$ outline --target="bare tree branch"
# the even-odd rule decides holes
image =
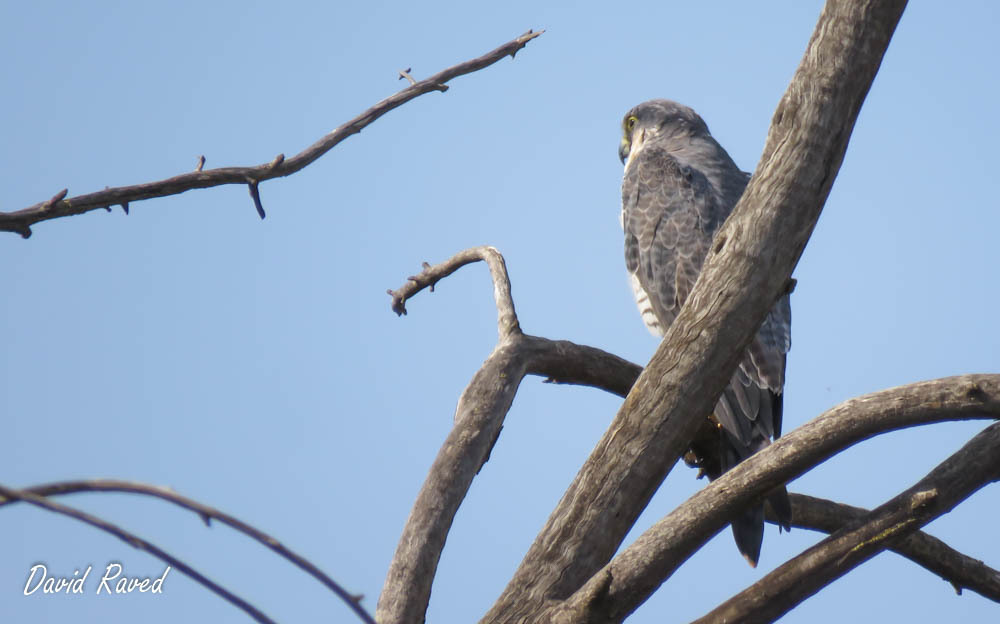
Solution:
[[[178,494],[167,488],[141,483],[109,479],[58,482],[25,488],[21,491],[43,497],[68,494],[91,492],[117,492],[143,495],[156,497],[197,513],[208,526],[215,519],[250,537],[284,558],[315,578],[338,596],[366,623],[375,624],[374,619],[361,607],[359,597],[349,593],[311,562],[288,548],[268,534],[228,514]],[[0,507],[23,500],[15,498],[5,498],[0,495]]]
[[[455,515],[475,476],[488,459],[520,383],[526,374],[540,375],[557,382],[590,385],[624,396],[641,370],[637,365],[595,348],[526,335],[521,332],[511,296],[510,282],[502,255],[493,247],[477,247],[460,252],[445,262],[432,266],[425,263],[422,273],[410,277],[399,289],[386,291],[392,298],[392,310],[404,315],[406,301],[425,288],[432,288],[440,280],[466,264],[480,260],[489,263],[498,315],[498,344],[461,395],[456,409],[454,426],[440,450],[421,489],[401,536],[376,609],[376,619],[382,623],[422,623],[440,555]]]
[[[950,583],[958,594],[962,593],[963,588],[967,588],[994,602],[1000,602],[1000,572],[975,559],[955,550],[940,540],[921,531],[916,531],[904,539],[890,546],[891,550],[921,566]],[[802,494],[790,494],[793,513],[793,527],[816,530],[831,534],[848,525],[861,522],[870,512],[864,509]],[[768,521],[777,524],[776,518],[768,511]]]
[[[953,420],[1000,418],[1000,375],[968,375],[918,383],[881,391],[846,401],[786,435],[724,474],[655,524],[619,554],[560,607],[566,622],[585,622],[596,613],[608,621],[619,621],[633,611],[689,557],[750,503],[853,444],[883,432],[921,424]],[[605,575],[614,578],[598,602],[586,602],[594,587],[603,583]]]
[[[787,290],[789,277],[811,233],[840,166],[853,126],[905,4],[905,0],[828,0],[798,70],[777,108],[759,166],[737,206],[718,234],[693,291],[617,415],[527,553],[514,576],[483,622],[548,621],[547,610],[583,586],[611,557],[659,485],[680,456],[721,393],[741,354],[779,295]]]
[[[429,288],[433,293],[434,287],[439,280],[451,274],[463,266],[478,261],[484,261],[488,265],[494,285],[494,296],[498,311],[498,331],[501,341],[521,332],[512,299],[510,282],[507,274],[505,262],[499,251],[489,246],[481,246],[464,250],[442,263],[432,266],[425,262],[423,271],[417,275],[407,278],[407,282],[397,290],[386,290],[392,298],[392,310],[399,315],[406,315],[405,301],[425,288]]]
[[[160,559],[245,612],[261,624],[275,624],[274,621],[250,603],[209,579],[190,566],[151,543],[107,521],[77,509],[64,505],[27,491],[11,489],[0,485],[0,495],[7,499],[16,499],[55,513],[67,516],[88,524],[117,537],[136,549],[147,552]]]
[[[528,359],[527,370],[528,374],[543,376],[548,383],[584,385],[598,388],[622,397],[626,396],[642,370],[640,366],[599,349],[562,340],[554,340],[526,335],[521,339],[521,347]]]
[[[109,210],[115,205],[121,205],[127,214],[130,202],[178,194],[189,190],[231,184],[247,184],[258,213],[263,219],[264,210],[259,197],[258,184],[263,181],[292,174],[306,167],[349,136],[355,134],[386,113],[419,96],[432,91],[447,91],[446,83],[456,77],[474,72],[493,64],[508,55],[512,57],[530,41],[545,31],[530,31],[484,55],[446,69],[424,80],[415,82],[401,91],[379,102],[353,119],[340,126],[298,154],[286,160],[281,153],[272,162],[252,167],[232,167],[202,170],[204,156],[195,171],[159,181],[129,186],[112,188],[66,199],[67,190],[63,189],[50,199],[14,212],[0,213],[0,231],[16,232],[26,239],[31,235],[31,226],[41,221],[83,213],[102,208]]]
[[[942,514],[946,513],[986,484],[1000,479],[1000,423],[993,423],[915,485],[858,520],[850,523],[819,543],[779,567],[696,622],[700,624],[720,624],[732,622],[769,622],[774,621],[828,584]]]

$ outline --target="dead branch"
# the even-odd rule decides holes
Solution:
[[[986,484],[1000,479],[1000,423],[993,423],[915,485],[855,522],[850,523],[827,538],[779,567],[696,622],[700,624],[720,624],[728,622],[772,622],[836,579],[939,516],[946,513]]]
[[[994,602],[1000,602],[1000,572],[975,559],[955,550],[940,540],[921,531],[914,531],[911,535],[892,545],[889,549],[923,567],[951,584],[959,595],[967,588]],[[861,522],[870,512],[864,509],[802,494],[790,494],[793,513],[793,527],[820,531],[831,534],[848,525]],[[768,521],[776,523],[775,518],[768,512]]]
[[[358,597],[349,593],[311,562],[285,546],[272,536],[228,514],[178,494],[171,489],[143,483],[109,479],[58,482],[23,488],[21,491],[43,497],[88,492],[115,492],[135,494],[155,497],[197,513],[207,526],[211,526],[211,520],[214,519],[250,537],[284,558],[315,578],[338,596],[366,623],[375,624],[374,619],[361,607]],[[17,502],[22,499],[0,497],[0,507]]]
[[[528,359],[527,373],[544,377],[546,383],[584,385],[601,389],[624,398],[627,394],[642,370],[640,366],[599,349],[563,340],[552,340],[535,336],[523,335],[520,346]]]
[[[469,263],[481,260],[489,264],[497,307],[499,342],[460,396],[454,419],[454,426],[440,450],[421,489],[402,533],[376,609],[376,618],[380,623],[423,623],[437,565],[454,517],[475,476],[488,459],[520,383],[526,374],[540,375],[554,381],[595,386],[624,396],[641,370],[637,365],[597,349],[523,334],[514,310],[509,279],[502,255],[493,247],[477,247],[460,252],[445,262],[432,266],[425,263],[423,270],[397,289],[387,291],[392,298],[392,309],[398,314],[405,314],[405,303],[412,296]]]
[[[636,608],[692,554],[727,524],[729,520],[752,502],[850,446],[880,433],[920,424],[956,420],[1000,418],[1000,375],[966,375],[897,387],[846,401],[786,435],[721,476],[651,527],[618,555],[561,606],[566,622],[585,622],[596,613],[608,621],[620,621]],[[584,600],[594,586],[603,583],[604,574],[614,578],[598,604]]]
[[[64,505],[27,491],[11,489],[0,485],[0,496],[10,500],[20,500],[43,509],[69,517],[88,524],[117,537],[134,548],[147,552],[158,558],[245,612],[261,624],[276,624],[273,620],[251,604],[203,575],[195,569],[151,543],[103,519],[77,509]]]
[[[498,311],[498,331],[501,341],[521,332],[517,318],[511,294],[511,288],[503,256],[494,247],[482,246],[464,250],[442,263],[432,266],[425,262],[423,271],[417,275],[408,277],[406,283],[397,290],[386,290],[392,298],[392,310],[398,315],[406,315],[405,301],[427,287],[432,291],[439,280],[451,274],[463,266],[474,262],[483,261],[487,263],[494,285],[494,296]]]
[[[530,548],[514,576],[483,622],[551,621],[547,610],[579,589],[605,565],[691,439],[721,393],[743,350],[780,294],[788,289],[790,275],[811,233],[840,166],[855,120],[905,5],[905,0],[828,0],[798,70],[777,108],[760,163],[744,194],[720,232],[689,298],[601,441],[597,445]]]
[[[268,163],[252,167],[231,167],[202,170],[202,159],[196,171],[149,183],[113,188],[68,198],[66,188],[50,199],[14,212],[0,213],[0,231],[16,232],[26,239],[31,235],[31,226],[41,221],[79,214],[102,208],[110,211],[111,206],[121,205],[127,214],[130,202],[179,194],[189,190],[231,184],[246,184],[260,217],[264,218],[264,210],[259,197],[258,184],[263,181],[292,174],[306,167],[349,136],[356,134],[384,114],[419,96],[432,91],[444,91],[448,88],[445,83],[457,77],[477,71],[495,63],[508,55],[512,57],[530,41],[545,31],[530,31],[484,55],[446,69],[422,81],[416,81],[408,87],[374,105],[356,117],[340,126],[298,154],[288,159],[281,154]]]

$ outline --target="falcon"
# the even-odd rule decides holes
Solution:
[[[650,332],[661,338],[682,307],[697,278],[715,234],[742,195],[751,175],[741,171],[710,133],[703,119],[690,108],[669,100],[652,100],[634,107],[623,118],[619,156],[625,166],[622,188],[621,224],[624,231],[626,267],[641,317]],[[742,357],[725,390],[685,455],[686,464],[700,468],[699,475],[714,479],[768,444],[781,433],[782,403],[786,355],[790,348],[790,302],[787,294],[776,303]],[[740,552],[754,568],[759,558],[764,526],[764,503],[760,500],[732,521],[733,535]],[[766,496],[784,529],[790,529],[791,507],[783,485]]]

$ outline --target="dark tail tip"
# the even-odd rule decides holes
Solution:
[[[754,508],[748,510],[732,522],[732,530],[736,544],[740,552],[752,567],[756,567],[759,558],[764,532],[764,512],[763,505],[759,505]]]

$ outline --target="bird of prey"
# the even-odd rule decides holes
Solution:
[[[669,100],[651,100],[633,108],[623,118],[619,155],[625,167],[622,189],[622,225],[624,232],[626,266],[642,320],[653,335],[663,336],[692,289],[715,234],[738,201],[750,177],[740,169],[709,132],[707,125],[692,109]],[[712,480],[762,448],[780,435],[786,354],[790,348],[790,302],[786,294],[773,307],[745,353],[724,392],[685,456],[685,461]],[[731,522],[737,547],[751,565],[756,567],[763,537],[764,511],[762,500]],[[782,486],[767,496],[785,530],[790,527],[791,511],[786,489]]]

